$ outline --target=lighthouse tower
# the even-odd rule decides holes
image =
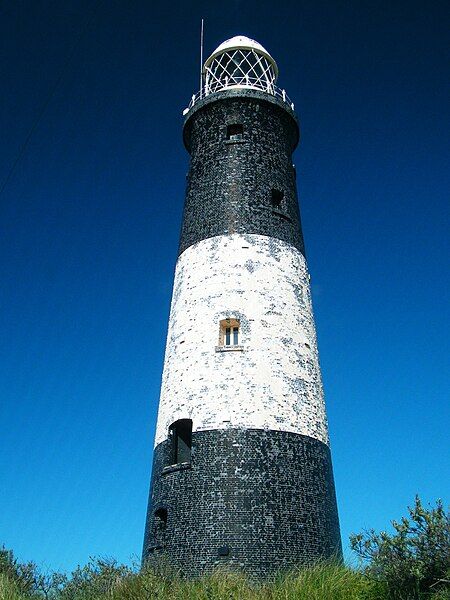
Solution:
[[[278,69],[274,59],[259,43],[240,35],[221,44],[204,63],[201,89],[184,112],[183,140],[191,157],[169,323],[154,452],[153,467],[143,555],[144,562],[163,556],[167,562],[192,577],[220,566],[237,568],[255,577],[266,577],[282,569],[341,554],[341,545],[327,426],[307,266],[296,189],[296,174],[291,155],[299,142],[299,127],[292,102],[276,85]]]

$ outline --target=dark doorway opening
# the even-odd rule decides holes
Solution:
[[[169,432],[171,439],[171,464],[187,463],[191,461],[192,429],[192,419],[180,419],[172,424],[169,428]]]

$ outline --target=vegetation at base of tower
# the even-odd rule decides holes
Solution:
[[[436,506],[427,510],[423,506],[420,498],[416,496],[414,506],[408,507],[409,518],[403,517],[400,522],[396,521],[391,522],[395,533],[391,534],[383,531],[379,534],[372,530],[366,533],[354,534],[350,537],[351,547],[365,564],[365,574],[379,581],[385,581],[393,598],[414,598],[430,591],[441,583],[450,583],[450,513],[446,513],[441,500],[436,501]],[[396,590],[400,590],[400,595],[396,595]]]
[[[439,500],[433,508],[425,509],[417,496],[414,506],[409,509],[409,517],[393,523],[394,534],[369,532],[351,536],[351,546],[363,563],[356,570],[335,561],[297,569],[280,575],[269,583],[255,583],[243,575],[220,570],[198,579],[188,580],[161,563],[141,570],[119,564],[111,559],[92,559],[83,567],[79,567],[69,576],[57,573],[42,573],[33,562],[21,564],[10,550],[0,549],[0,600],[247,600],[450,600],[450,515]]]
[[[324,564],[313,567],[296,570],[278,577],[274,582],[263,584],[256,584],[243,575],[219,570],[211,575],[193,580],[188,580],[168,570],[146,570],[119,576],[120,567],[111,563],[107,568],[107,574],[93,561],[90,568],[79,569],[86,575],[91,572],[87,578],[82,577],[76,580],[68,579],[66,585],[57,588],[35,589],[35,591],[21,592],[19,584],[0,574],[0,600],[39,600],[43,598],[50,600],[254,600],[378,600],[387,599],[385,586],[368,578],[361,573],[339,564]]]

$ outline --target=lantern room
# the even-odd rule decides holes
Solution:
[[[258,89],[274,94],[274,88],[278,73],[276,62],[261,44],[245,36],[236,36],[219,45],[218,47],[204,63],[203,71],[205,95],[226,89],[238,87]]]

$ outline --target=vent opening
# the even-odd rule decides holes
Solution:
[[[227,140],[234,141],[242,139],[243,135],[243,125],[241,124],[232,124],[227,126],[226,137]]]

